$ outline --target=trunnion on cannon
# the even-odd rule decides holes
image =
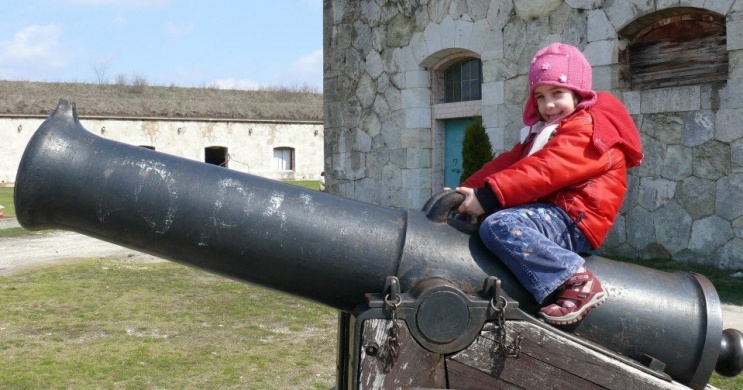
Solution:
[[[588,266],[601,280],[610,298],[578,324],[556,328],[536,319],[539,306],[501,262],[485,248],[471,227],[448,217],[462,199],[458,193],[447,191],[434,195],[421,211],[384,208],[101,138],[82,128],[72,103],[62,100],[54,113],[37,130],[24,153],[16,179],[15,198],[18,221],[25,229],[67,229],[228,277],[307,298],[339,310],[338,389],[360,389],[401,387],[456,388],[509,385],[538,389],[546,371],[564,373],[554,379],[568,388],[703,388],[716,368],[722,375],[737,376],[743,367],[743,333],[733,329],[723,331],[720,300],[712,284],[702,275],[664,272],[594,256],[587,257]]]

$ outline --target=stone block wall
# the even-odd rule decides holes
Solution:
[[[551,42],[560,41],[581,47],[594,68],[594,89],[608,91],[624,101],[640,129],[646,156],[643,165],[630,171],[629,190],[620,216],[600,252],[607,255],[647,258],[661,258],[704,263],[731,270],[743,268],[743,0],[461,0],[367,0],[363,1],[325,0],[324,30],[325,44],[324,116],[325,120],[325,163],[330,191],[346,197],[390,207],[417,209],[443,185],[443,118],[481,115],[496,153],[509,149],[517,140],[526,93],[526,72],[536,50]],[[651,14],[686,8],[702,9],[726,18],[729,69],[727,82],[633,91],[626,80],[627,66],[618,57],[627,44],[619,32],[625,27]],[[482,100],[466,104],[440,104],[437,87],[438,69],[458,56],[478,57],[483,63]]]

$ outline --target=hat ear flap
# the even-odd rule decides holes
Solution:
[[[531,126],[539,122],[541,119],[539,116],[536,100],[533,95],[533,93],[530,93],[523,110],[523,123],[528,126]]]

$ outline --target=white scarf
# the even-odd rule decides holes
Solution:
[[[529,127],[528,126],[521,129],[521,143],[525,142],[531,134],[535,133],[537,134],[527,155],[529,156],[533,154],[544,147],[545,145],[556,133],[557,124],[545,125],[543,121],[533,126]]]

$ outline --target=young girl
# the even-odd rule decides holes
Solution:
[[[541,308],[540,314],[549,324],[563,325],[578,322],[593,308],[604,302],[609,297],[598,279],[586,268],[580,254],[600,246],[616,218],[626,191],[626,169],[640,164],[642,157],[640,139],[634,123],[622,103],[608,93],[597,93],[592,90],[592,71],[589,63],[578,49],[566,44],[554,43],[539,51],[533,59],[529,72],[529,95],[523,113],[522,141],[510,151],[501,154],[463,182],[456,190],[466,196],[457,212],[474,216],[488,215],[480,226],[480,236],[487,247],[502,260],[539,303],[543,304],[556,294],[554,302]]]

